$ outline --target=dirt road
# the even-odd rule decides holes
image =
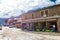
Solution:
[[[14,28],[3,27],[1,31],[0,29],[0,40],[60,40],[60,36],[47,35],[37,34],[30,32],[25,32],[20,29]]]

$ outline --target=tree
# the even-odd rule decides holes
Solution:
[[[8,19],[6,19],[5,22],[6,24],[8,21]]]
[[[56,0],[55,0],[51,0],[49,1],[56,2]]]

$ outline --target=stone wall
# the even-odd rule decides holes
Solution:
[[[58,32],[60,32],[60,18],[57,19],[57,24]]]
[[[56,7],[49,8],[48,12],[49,10],[49,16],[60,15],[60,6],[54,6]]]
[[[45,9],[36,11],[34,12],[29,12],[23,15],[22,14],[22,19],[25,20],[37,18],[43,17],[41,15],[42,13],[41,12],[42,10],[45,15],[45,11],[48,10],[48,16],[51,16],[60,15],[60,4],[59,6],[55,6],[50,8]]]

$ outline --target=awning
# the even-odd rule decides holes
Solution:
[[[17,22],[22,22],[22,20],[17,20]]]
[[[26,23],[36,22],[40,22],[51,21],[56,21],[56,19],[32,19],[28,20],[25,20],[21,22]]]
[[[48,19],[45,21],[56,21],[56,19]]]
[[[25,23],[36,22],[38,21],[36,20],[25,20],[21,22]]]

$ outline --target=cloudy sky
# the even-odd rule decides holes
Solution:
[[[12,16],[18,16],[25,12],[28,12],[29,10],[33,10],[33,9],[46,7],[51,6],[56,4],[60,4],[60,0],[55,0],[57,1],[53,0],[53,1],[49,0],[0,0],[0,18],[10,18]],[[55,1],[56,2],[52,2],[54,1]]]

